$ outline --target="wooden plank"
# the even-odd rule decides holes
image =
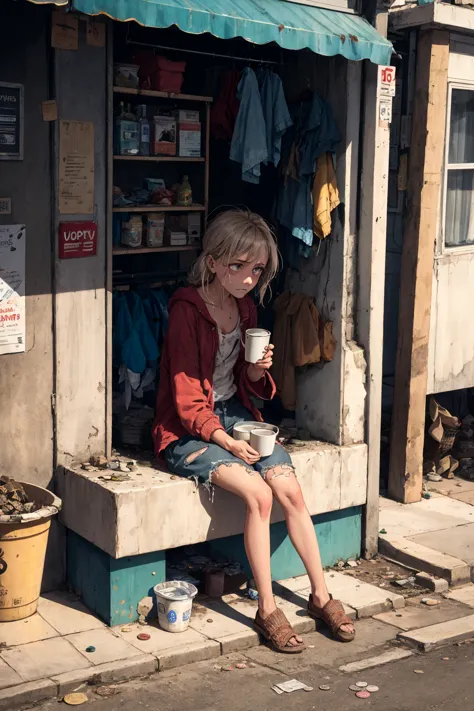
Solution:
[[[204,163],[206,159],[202,157],[160,156],[138,156],[118,155],[114,155],[113,158],[115,160],[126,161],[137,161],[160,162],[172,163],[175,162],[200,163]]]
[[[358,264],[357,343],[363,346],[367,363],[366,384],[365,440],[368,446],[367,485],[367,500],[364,515],[363,554],[371,558],[378,550],[381,407],[383,339],[382,340],[384,310],[383,301],[385,278],[388,172],[390,132],[389,127],[379,121],[380,101],[378,94],[379,68],[369,63],[365,71],[361,190],[360,199],[360,222],[358,230]]]
[[[158,253],[169,252],[198,251],[202,248],[199,246],[184,245],[182,246],[174,246],[151,248],[146,247],[128,248],[120,248],[118,247],[113,250],[113,256],[119,256],[137,254]]]
[[[449,53],[449,32],[428,29],[420,32],[417,52],[416,93],[417,100],[414,105],[407,198],[409,207],[404,235],[401,268],[399,317],[389,477],[389,493],[395,500],[408,503],[421,500],[424,430],[427,384],[433,265],[444,155]]]
[[[204,212],[206,207],[196,204],[190,207],[183,207],[174,205],[170,206],[154,205],[147,205],[113,208],[113,213],[132,213],[155,212]]]
[[[209,103],[213,102],[213,97],[188,94],[175,94],[166,92],[150,90],[144,90],[114,86],[114,92],[118,94],[129,95],[133,95],[143,97],[150,97],[170,99],[174,100],[193,101]]]

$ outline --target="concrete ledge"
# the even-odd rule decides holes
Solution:
[[[398,638],[409,646],[414,647],[421,651],[425,652],[460,641],[463,641],[474,638],[474,615],[468,616],[415,630],[399,633]]]
[[[404,649],[395,648],[382,653],[377,656],[350,663],[339,667],[339,670],[346,673],[356,673],[368,669],[404,659],[413,655],[414,652]]]
[[[471,581],[471,572],[470,565],[459,559],[414,542],[402,537],[398,538],[389,538],[383,535],[379,539],[379,551],[385,556],[408,567],[448,580],[450,586],[462,585]]]
[[[157,671],[158,667],[157,659],[152,655],[144,655],[133,658],[104,664],[89,668],[62,674],[51,678],[57,687],[57,692],[59,696],[63,696],[67,694],[83,688],[90,682],[95,683],[110,683],[124,681],[134,678],[146,676]]]
[[[7,711],[29,704],[30,705],[42,701],[56,697],[57,693],[57,685],[49,679],[31,682],[0,690],[0,709]]]
[[[171,669],[200,661],[204,661],[221,656],[221,646],[218,642],[207,640],[206,641],[183,645],[177,648],[162,651],[157,655],[159,671]]]
[[[216,490],[214,502],[210,502],[208,493],[201,487],[197,490],[193,482],[182,478],[176,478],[151,464],[140,464],[138,470],[130,474],[130,480],[123,482],[104,481],[99,478],[100,472],[87,472],[81,469],[60,469],[57,476],[57,490],[64,504],[60,520],[67,527],[114,558],[134,556],[234,535],[242,533],[245,513],[243,504],[233,496],[222,490]],[[294,450],[291,454],[310,514],[314,515],[362,505],[366,503],[367,448],[365,444],[339,447],[324,443],[308,442],[304,448]],[[275,502],[271,523],[285,519],[280,506]]]

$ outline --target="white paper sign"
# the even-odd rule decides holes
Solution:
[[[26,234],[25,225],[0,225],[0,355],[25,352],[25,337],[26,333],[25,320],[25,248]]]
[[[379,73],[378,92],[380,96],[384,96],[391,97],[395,96],[396,84],[396,68],[391,66],[379,66]]]

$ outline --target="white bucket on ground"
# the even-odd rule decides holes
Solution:
[[[171,632],[183,632],[188,628],[191,617],[193,600],[199,590],[192,584],[182,581],[170,581],[154,585],[154,591],[157,600],[158,618],[159,623],[162,629]]]

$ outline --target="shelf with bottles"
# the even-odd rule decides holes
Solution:
[[[203,117],[199,110],[180,109],[163,111],[156,107],[151,107],[153,116],[149,116],[151,108],[145,104],[140,104],[133,106],[122,101],[115,109],[114,136],[114,159],[138,159],[166,161],[187,161],[194,159],[198,162],[206,163],[204,152],[205,136],[203,132]],[[206,124],[209,118],[206,112]]]

